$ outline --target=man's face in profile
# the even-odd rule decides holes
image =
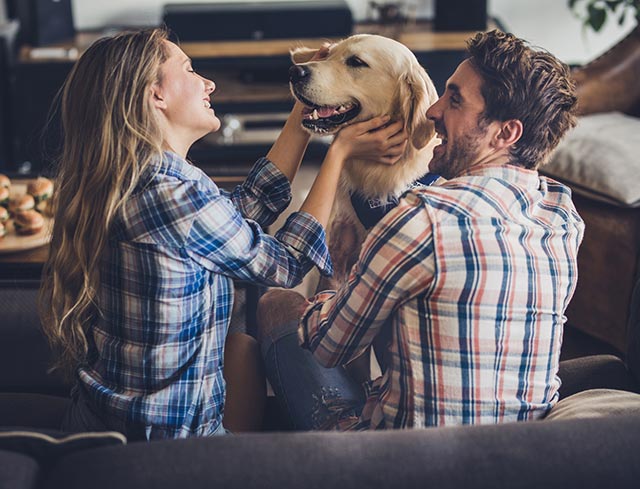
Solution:
[[[481,161],[486,155],[491,153],[490,139],[487,130],[491,123],[483,118],[485,103],[481,92],[482,80],[480,76],[469,61],[465,60],[459,66],[447,82],[445,93],[428,111],[427,115],[435,124],[436,131],[443,143],[435,147],[433,157],[429,165],[429,171],[440,175],[448,179],[453,178]]]

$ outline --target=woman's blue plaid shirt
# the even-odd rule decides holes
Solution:
[[[102,264],[98,307],[101,313],[91,326],[89,359],[78,371],[80,385],[101,410],[144,428],[148,439],[211,435],[220,428],[224,409],[223,349],[234,301],[233,279],[272,286],[293,287],[315,265],[325,274],[331,274],[331,264],[326,245],[324,230],[311,215],[294,212],[274,237],[262,231],[287,207],[291,199],[291,187],[285,176],[267,159],[259,159],[244,184],[229,193],[218,188],[206,174],[175,154],[168,152],[141,180],[138,189],[114,224]]]

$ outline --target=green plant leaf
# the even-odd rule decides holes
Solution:
[[[624,0],[608,0],[604,2],[611,11],[615,11],[618,7],[618,6],[624,2]]]
[[[603,25],[606,20],[607,12],[601,7],[595,6],[594,4],[590,4],[588,8],[588,14],[587,23],[593,30],[597,32],[601,29]]]

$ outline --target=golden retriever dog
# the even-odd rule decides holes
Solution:
[[[432,150],[440,142],[435,136],[434,124],[426,117],[427,109],[439,98],[433,83],[412,52],[403,44],[383,36],[362,34],[352,36],[330,46],[326,58],[310,61],[317,51],[306,48],[294,49],[291,54],[294,65],[290,70],[290,85],[293,96],[305,105],[302,125],[313,134],[333,134],[348,124],[386,114],[390,115],[392,121],[401,120],[409,138],[404,154],[395,165],[375,164],[366,161],[350,160],[345,164],[328,229],[329,248],[335,270],[333,286],[345,279],[358,254],[367,231],[354,210],[351,199],[354,194],[373,207],[403,193],[417,180],[428,172],[428,164],[432,157]]]

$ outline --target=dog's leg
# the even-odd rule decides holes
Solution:
[[[331,221],[328,236],[328,246],[333,266],[334,272],[333,277],[321,277],[319,281],[317,291],[326,290],[337,290],[341,285],[347,281],[351,269],[356,262],[360,251],[361,241],[356,225],[343,217],[338,217]]]
[[[336,290],[348,280],[350,271],[358,258],[363,240],[363,234],[356,223],[346,215],[332,218],[329,230],[329,250],[334,268],[334,275],[330,278],[321,276],[318,286],[318,290]],[[361,355],[344,366],[352,378],[361,383],[370,379],[371,372],[370,367],[370,348],[368,348]]]

